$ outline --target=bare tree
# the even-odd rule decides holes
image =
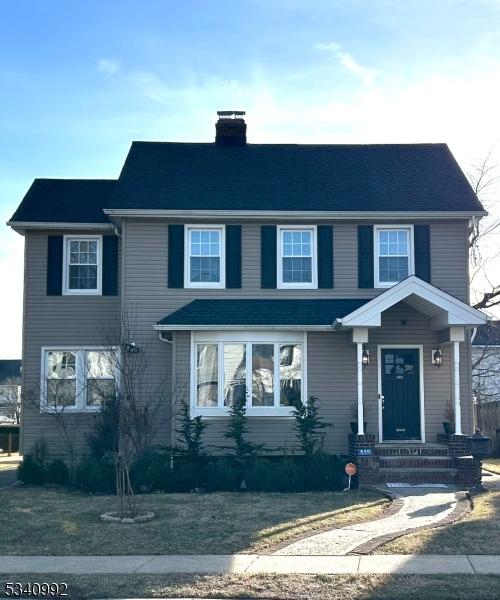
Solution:
[[[21,377],[10,377],[5,379],[0,388],[0,416],[4,416],[15,423],[20,425],[21,407],[21,397],[20,393],[21,385]]]

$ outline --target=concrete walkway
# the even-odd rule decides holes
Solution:
[[[151,556],[0,556],[0,573],[11,574],[33,573],[42,574],[161,574],[170,573],[223,574],[262,574],[269,573],[292,574],[472,574],[493,574],[500,575],[500,556],[474,555],[390,555],[350,556],[301,556],[241,555],[175,555]]]
[[[458,519],[470,508],[464,493],[449,485],[447,488],[420,487],[382,488],[385,492],[395,492],[399,498],[395,500],[399,509],[388,517],[331,530],[301,539],[274,552],[275,555],[345,555],[354,551],[363,553],[372,551],[377,546],[390,540],[402,533],[431,527]]]

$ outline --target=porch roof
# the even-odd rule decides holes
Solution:
[[[411,275],[386,291],[344,317],[337,319],[336,328],[369,327],[380,326],[382,313],[399,302],[403,301],[431,318],[431,326],[435,329],[441,329],[452,326],[468,326],[473,327],[485,324],[489,318],[486,314],[472,307],[453,296],[413,275]]]
[[[366,304],[369,299],[197,299],[163,318],[154,326],[156,330],[217,329],[237,326],[277,328],[314,329],[331,330],[333,323]]]

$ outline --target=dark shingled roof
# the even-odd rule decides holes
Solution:
[[[473,341],[472,340],[472,345],[477,346],[500,346],[500,321],[499,320],[495,321],[491,321],[486,324],[481,326],[477,328],[477,331]]]
[[[106,207],[128,209],[226,210],[347,211],[482,211],[482,207],[446,144],[330,145],[253,144],[241,147],[223,147],[205,143],[175,143],[133,142],[112,198]]]
[[[53,222],[76,223],[110,223],[102,209],[108,202],[116,181],[111,180],[49,179],[35,179],[18,208],[12,217],[10,221],[21,222]]]
[[[281,325],[331,325],[337,318],[341,318],[368,302],[368,299],[283,299],[278,300],[270,299],[201,299],[193,301],[159,321],[158,325]]]
[[[21,369],[22,361],[19,359],[2,359],[0,362],[0,385],[5,384],[6,380],[11,378],[20,377],[21,375]]]

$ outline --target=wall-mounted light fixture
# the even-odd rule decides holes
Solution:
[[[366,348],[364,348],[362,354],[362,362],[363,366],[365,366],[369,365],[370,359],[370,354],[368,349]]]
[[[131,353],[134,354],[139,352],[140,350],[140,348],[134,343],[136,342],[132,342],[130,343],[126,343],[124,344],[124,348],[127,353]]]
[[[442,352],[439,348],[437,349],[432,351],[432,364],[434,364],[434,366],[439,367],[442,365]]]

